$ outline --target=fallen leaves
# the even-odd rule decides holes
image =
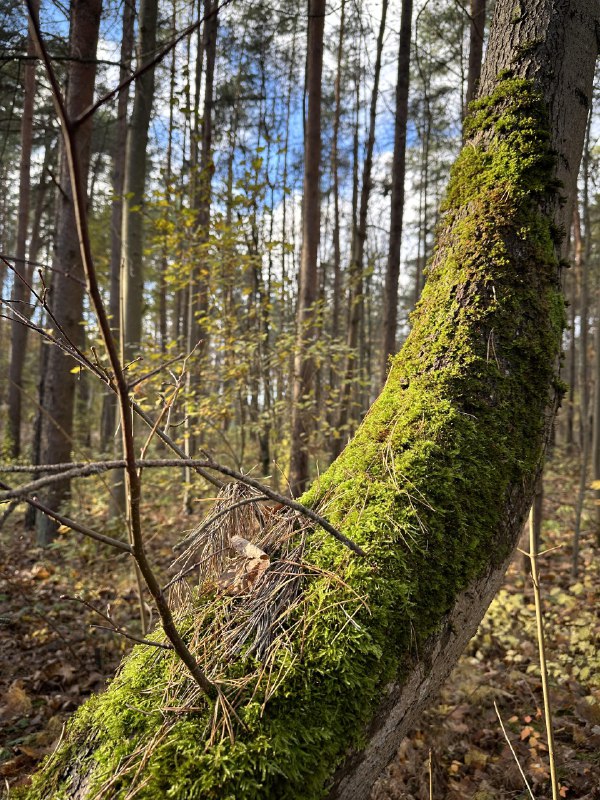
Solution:
[[[32,701],[24,688],[24,684],[23,680],[18,679],[13,681],[8,689],[1,698],[0,705],[0,719],[9,720],[17,716],[25,717],[32,713]]]
[[[241,536],[235,534],[230,541],[230,547],[238,557],[233,560],[231,567],[220,575],[216,581],[216,585],[219,592],[234,596],[250,593],[268,567],[270,562],[269,556],[261,549]]]

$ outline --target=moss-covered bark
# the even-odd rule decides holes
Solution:
[[[540,465],[548,410],[560,392],[555,370],[564,315],[558,280],[557,182],[546,101],[531,82],[506,74],[499,76],[490,94],[475,105],[468,127],[470,137],[453,171],[428,279],[407,343],[394,361],[387,384],[357,434],[333,466],[302,499],[314,505],[368,552],[368,559],[359,558],[319,531],[312,535],[305,559],[320,569],[306,581],[301,602],[289,616],[284,644],[272,656],[269,681],[249,656],[222,665],[220,676],[225,693],[236,700],[235,736],[221,735],[222,726],[213,724],[214,711],[202,700],[189,709],[190,684],[170,652],[137,646],[106,693],[90,700],[75,715],[64,743],[35,778],[27,798],[229,798],[287,798],[296,800],[323,797],[334,773],[350,748],[360,748],[389,682],[399,682],[428,651],[461,593],[506,560],[519,528]],[[199,659],[205,658],[201,637],[206,634],[205,603],[179,621]],[[248,671],[255,677],[242,688],[238,680]]]

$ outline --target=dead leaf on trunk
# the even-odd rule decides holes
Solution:
[[[241,536],[235,535],[230,539],[230,547],[239,557],[235,559],[232,567],[221,574],[216,581],[217,590],[222,593],[234,596],[250,593],[253,588],[269,566],[270,560],[268,555],[261,549]]]

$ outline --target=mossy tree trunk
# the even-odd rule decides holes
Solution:
[[[89,701],[75,716],[65,741],[35,779],[28,798],[237,798],[345,798],[365,798],[414,718],[455,663],[500,584],[532,498],[553,414],[561,392],[556,370],[565,313],[559,285],[560,250],[581,154],[597,48],[598,8],[595,0],[529,0],[518,5],[499,1],[478,101],[466,126],[466,145],[453,170],[428,278],[406,345],[394,360],[385,388],[348,447],[303,499],[317,507],[369,553],[360,559],[318,530],[311,535],[303,558],[312,565],[299,603],[287,616],[281,642],[264,670],[248,650],[227,662],[211,660],[223,618],[203,599],[181,620],[197,658],[235,704],[234,738],[218,735],[212,705],[191,691],[191,683],[168,651],[136,647],[107,692]],[[241,609],[232,598],[222,601],[231,618]]]

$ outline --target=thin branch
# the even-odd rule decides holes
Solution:
[[[221,489],[225,483],[204,470],[202,466],[198,466],[199,462],[190,459],[183,449],[164,431],[157,427],[156,435],[174,452],[181,458],[176,466],[185,466],[186,463],[196,471],[202,477],[214,486]],[[138,403],[131,398],[131,407],[136,414],[153,430],[155,422],[141,407]]]
[[[60,524],[97,541],[106,544],[131,555],[133,551],[129,544],[100,533],[76,521],[62,515],[54,511],[44,504],[40,503],[37,499],[29,496],[24,492],[19,494],[4,482],[0,481],[0,487],[9,493],[32,506]]]
[[[264,484],[237,471],[214,462],[206,453],[208,468],[213,469],[238,481],[254,488],[271,499],[298,512],[304,516],[312,520],[329,533],[336,539],[358,555],[365,557],[367,553],[358,545],[339,531],[323,517],[308,507],[292,499],[274,491]]]
[[[184,641],[175,623],[170,607],[147,557],[143,539],[141,516],[141,482],[137,471],[130,397],[125,376],[99,287],[93,257],[86,208],[85,183],[83,179],[76,141],[78,126],[68,116],[62,96],[35,13],[33,0],[26,0],[30,18],[32,35],[45,67],[52,89],[57,112],[63,133],[64,153],[71,183],[72,199],[83,267],[90,297],[113,374],[119,407],[127,484],[131,550],[134,559],[155,602],[165,634],[192,677],[208,698],[215,700],[219,695],[218,689],[206,676]]]
[[[191,24],[166,45],[153,57],[136,70],[133,74],[123,81],[114,89],[102,96],[77,117],[72,122],[74,130],[90,117],[103,105],[117,95],[134,81],[163,61],[166,56],[184,39],[195,31],[206,21],[217,14],[231,3],[233,0],[224,0],[221,4],[211,11]]]
[[[558,800],[559,794],[559,785],[556,770],[555,749],[552,716],[552,709],[550,701],[549,691],[543,616],[539,577],[537,562],[537,543],[535,534],[534,515],[534,506],[532,504],[529,515],[529,553],[531,568],[531,575],[534,593],[537,639],[543,696],[544,715],[547,737],[552,793],[553,800]]]
[[[185,359],[185,355],[181,354],[159,365],[155,368],[132,381],[128,383],[128,388],[131,390],[141,383],[158,374],[165,369],[181,360]]]
[[[513,746],[509,738],[502,720],[496,701],[494,701],[494,706],[502,731],[510,749],[526,787],[531,798],[531,800],[535,800],[535,797],[525,775]]]
[[[266,497],[298,512],[316,523],[340,542],[357,554],[364,557],[368,554],[358,545],[339,531],[326,519],[308,507],[286,496],[279,494],[264,484],[242,473],[222,465],[208,457],[204,460],[186,459],[185,462],[190,468],[215,470],[257,490]],[[108,470],[123,468],[127,463],[123,460],[108,461],[79,464],[47,465],[47,469],[58,472],[57,467],[62,467],[60,474],[50,475],[25,485],[19,491],[24,491],[41,488],[49,484],[68,478],[84,477],[101,473]],[[145,459],[135,461],[136,468],[180,467],[183,460],[168,459]],[[19,467],[0,467],[0,472],[27,471]],[[16,495],[8,493],[2,499],[7,500]],[[44,471],[38,465],[35,471]]]
[[[60,600],[67,600],[80,603],[103,618],[109,623],[110,627],[95,625],[93,627],[111,631],[120,635],[127,639],[139,644],[147,645],[161,649],[173,650],[172,645],[153,641],[135,635],[130,633],[125,629],[116,624],[112,618],[92,605],[92,604],[80,598],[64,594],[60,596]]]

